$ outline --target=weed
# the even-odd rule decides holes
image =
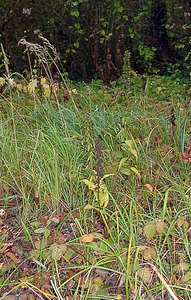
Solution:
[[[8,296],[47,299],[159,299],[173,298],[189,299],[190,287],[190,217],[191,213],[190,200],[191,195],[190,182],[190,107],[184,103],[184,83],[176,82],[164,77],[148,77],[146,92],[143,100],[142,79],[131,72],[130,87],[131,93],[125,93],[115,99],[121,90],[121,86],[117,84],[106,88],[95,82],[90,85],[70,83],[70,98],[64,104],[61,100],[63,96],[61,84],[57,86],[57,103],[53,100],[51,86],[48,78],[34,76],[31,81],[14,79],[15,84],[11,88],[6,76],[0,80],[4,90],[0,100],[1,110],[0,115],[1,155],[0,212],[1,241],[0,246],[1,280],[2,300]],[[46,40],[42,40],[44,46],[24,44],[29,50],[36,51],[48,72],[52,61],[47,51],[50,47]],[[126,78],[128,83],[129,70]]]

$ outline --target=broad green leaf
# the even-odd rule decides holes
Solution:
[[[186,220],[182,217],[181,217],[177,219],[176,224],[177,228],[178,228],[182,227],[185,221]]]
[[[50,230],[47,228],[39,228],[34,231],[34,232],[38,234],[44,234],[44,237],[47,238],[50,236]]]
[[[40,222],[36,221],[32,222],[31,223],[32,227],[37,228],[40,226]]]
[[[76,256],[76,253],[73,249],[69,248],[68,248],[64,255],[64,258],[67,262],[71,262],[70,261],[74,256],[75,254]]]
[[[77,10],[73,10],[75,11],[71,11],[71,15],[77,18],[79,17],[79,11]]]
[[[119,169],[118,167],[119,171],[121,168],[128,159],[128,157],[125,157],[121,159],[119,165]]]
[[[100,293],[100,289],[103,285],[104,284],[103,279],[101,276],[97,276],[99,277],[95,277],[93,280],[93,282],[91,286],[91,292],[93,295],[97,295],[96,294],[99,290],[99,295]]]
[[[78,30],[80,30],[81,27],[80,22],[79,24],[78,22],[74,24],[74,27]],[[79,44],[79,43],[78,42],[78,44]]]
[[[100,187],[99,194],[98,191],[94,192],[96,198],[99,204],[99,207],[102,208],[106,208],[108,204],[109,199],[109,195],[107,187],[105,184],[102,184]]]
[[[113,253],[110,248],[111,247],[107,246],[107,244],[102,241],[97,241],[99,242],[95,242],[87,243],[86,246],[99,253],[99,252],[102,253],[113,254]]]
[[[141,178],[139,171],[138,172],[137,168],[133,167],[130,167],[131,170],[140,178]]]
[[[37,86],[37,80],[35,79],[33,79],[29,82],[28,87],[28,92],[32,94],[35,93],[35,90]]]
[[[187,220],[184,219],[186,218],[181,217],[177,219],[176,224],[177,228],[178,228],[182,227],[184,230],[185,231],[189,228],[189,224]]]
[[[47,246],[47,240],[46,240],[42,239],[44,240],[39,241],[41,240],[37,241],[35,241],[34,244],[36,249],[39,250],[45,249]]]
[[[134,142],[131,140],[126,140],[125,143],[128,148],[128,151],[137,159],[138,159],[138,155],[136,149],[134,147]]]
[[[49,249],[45,249],[41,248],[43,249],[38,249],[32,250],[28,253],[30,253],[30,257],[33,259],[40,259],[38,258],[42,259],[46,259],[48,258],[50,254],[48,250]]]
[[[5,78],[4,77],[0,77],[0,86],[3,86],[6,82]]]
[[[183,223],[183,227],[184,231],[187,231],[189,227],[189,225],[188,221],[185,220],[184,225]]]
[[[130,18],[126,15],[123,15],[123,19],[126,21],[130,20],[128,19]]]
[[[96,277],[95,277],[93,281],[94,281],[95,284],[99,286],[103,285],[103,278],[100,276]]]
[[[52,259],[59,260],[60,260],[66,251],[67,249],[66,245],[62,244],[59,244],[55,243],[51,245],[49,249],[49,250],[51,253],[51,255]]]
[[[130,169],[122,167],[120,171],[122,173],[128,176],[131,174]]]
[[[104,241],[100,241],[99,243],[98,241],[99,248],[102,252],[111,253],[113,253],[110,248]]]
[[[79,47],[79,42],[77,42],[73,44],[76,49],[80,48]]]
[[[155,227],[155,221],[151,221],[149,222],[145,225],[143,229],[146,237],[147,239],[151,239],[155,236],[156,232]]]
[[[89,190],[94,191],[96,187],[96,186],[93,182],[93,181],[85,179],[81,180],[81,182],[83,182],[88,186]]]
[[[129,150],[129,153],[130,151],[132,155],[137,159],[138,159],[137,151],[135,149],[131,148],[127,149]]]
[[[45,238],[47,239],[50,235],[50,230],[47,228],[45,228],[44,235]]]

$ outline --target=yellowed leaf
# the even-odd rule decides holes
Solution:
[[[43,87],[44,94],[46,97],[50,97],[51,93],[51,89],[49,85],[48,84],[44,84]]]
[[[107,187],[105,184],[101,184],[100,189],[98,194],[98,191],[94,192],[97,202],[98,201],[100,208],[106,208],[108,204],[109,200],[109,195]]]
[[[182,226],[185,221],[185,219],[181,217],[177,219],[176,224],[177,228],[183,227]]]
[[[0,77],[0,86],[3,86],[6,82],[5,78],[4,77]]]
[[[84,210],[90,210],[94,208],[95,207],[89,204],[87,204],[84,208]]]
[[[155,227],[156,233],[160,234],[164,233],[164,231],[166,227],[166,226],[165,222],[164,222],[160,220],[156,220]]]
[[[42,86],[46,84],[46,78],[45,77],[41,77],[40,79],[40,83]]]
[[[51,257],[55,260],[60,260],[63,256],[67,249],[67,248],[65,244],[59,244],[55,243],[51,245],[49,249],[49,250],[51,253]]]
[[[94,278],[90,289],[92,294],[93,294],[95,295],[100,289],[104,283],[103,284],[103,279],[99,276]]]
[[[156,257],[156,253],[155,249],[150,247],[145,247],[147,248],[143,250],[142,255],[144,259],[148,261],[149,260],[150,260],[155,257]]]
[[[119,171],[121,168],[128,159],[128,157],[123,157],[125,158],[122,158],[119,164]]]
[[[35,93],[35,90],[37,86],[37,80],[35,79],[33,79],[29,82],[28,87],[28,92],[32,94]]]
[[[129,176],[131,173],[129,168],[121,167],[120,172],[127,176]]]
[[[138,172],[137,168],[134,167],[130,167],[130,170],[134,172],[139,178],[141,177],[139,171]]]
[[[140,268],[137,272],[138,277],[146,283],[150,283],[151,282],[153,273],[152,272],[148,267],[142,267],[144,268]]]
[[[189,226],[189,225],[188,221],[185,220],[184,224],[183,222],[183,230],[186,231],[188,230]]]
[[[155,221],[151,221],[149,222],[145,225],[143,229],[144,231],[144,233],[147,239],[151,239],[155,236],[156,232],[155,227]]]
[[[182,276],[181,281],[181,282],[186,283],[187,283],[191,282],[191,271],[188,271],[187,273]]]
[[[184,272],[189,270],[190,266],[190,264],[188,263],[182,262],[180,263],[175,266],[174,265],[173,272],[173,273],[180,272]]]
[[[134,144],[132,140],[125,140],[125,144],[130,148],[133,148],[134,146]]]

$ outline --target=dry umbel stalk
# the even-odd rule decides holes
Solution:
[[[60,61],[59,54],[58,54],[56,49],[50,42],[50,41],[41,35],[38,35],[39,39],[42,41],[42,45],[41,45],[37,43],[28,42],[25,38],[21,39],[18,43],[18,45],[22,45],[25,46],[28,53],[29,64],[31,72],[31,77],[33,77],[32,72],[32,70],[30,58],[30,54],[33,54],[38,60],[40,64],[41,64],[44,71],[48,80],[49,80],[50,86],[54,86],[54,81],[52,73],[52,68],[53,66],[56,70],[56,74],[61,78],[65,85],[67,90],[69,90],[68,89],[61,72],[58,66],[58,62]],[[53,92],[58,106],[59,108],[59,102],[55,89],[53,89]]]
[[[8,60],[6,54],[4,50],[3,44],[1,42],[1,50],[3,55],[5,68],[6,72],[8,77],[10,77],[9,67],[8,64]]]
[[[32,43],[25,40],[27,39],[21,39],[18,43],[18,45],[22,45],[25,46],[28,52],[35,55],[42,66],[48,79],[51,83],[53,83],[53,79],[51,71],[52,64],[56,69],[57,73],[62,77],[62,75],[57,63],[59,60],[59,56],[55,48],[49,41],[49,40],[40,35],[39,34],[39,39],[42,41],[42,45],[41,45],[37,43]]]

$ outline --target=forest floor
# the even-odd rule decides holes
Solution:
[[[153,300],[191,299],[191,131],[191,88],[185,79],[154,76],[143,79],[140,75],[133,74],[130,81],[120,80],[107,87],[98,80],[88,84],[68,82],[64,84],[50,86],[45,78],[34,79],[31,81],[0,78],[1,91],[0,105],[1,165],[0,194],[0,299],[9,300],[19,300],[56,299],[62,300],[83,299],[149,299]]]

